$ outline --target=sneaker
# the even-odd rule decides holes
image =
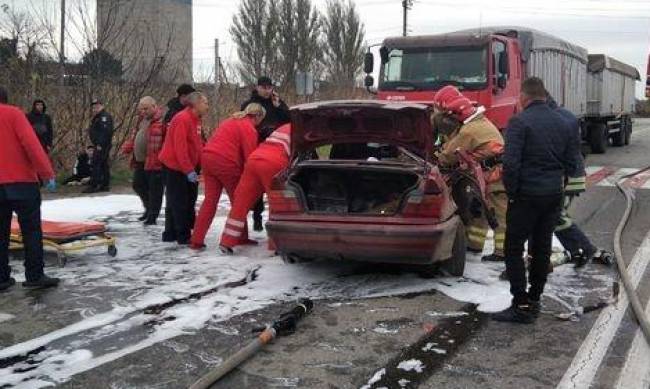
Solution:
[[[233,255],[234,253],[233,249],[229,247],[221,245],[219,247],[220,252],[225,255]]]
[[[259,219],[255,218],[254,221],[254,228],[253,226],[254,231],[259,232],[263,231],[264,230],[263,223],[262,219]]]
[[[484,256],[481,259],[481,261],[486,262],[505,262],[505,260],[504,256],[499,255],[495,254],[492,254]]]
[[[207,246],[205,244],[191,243],[190,242],[189,248],[196,251],[201,251],[205,250]]]
[[[507,322],[523,324],[531,324],[535,322],[535,317],[530,304],[521,304],[515,305],[513,304],[508,308],[504,311],[498,312],[492,315],[492,320],[503,322]]]
[[[59,285],[60,279],[47,276],[48,275],[42,275],[41,278],[36,280],[23,282],[23,287],[30,289],[42,289],[46,288],[55,287]]]
[[[1,282],[0,283],[0,292],[3,291],[4,291],[15,285],[16,282],[14,278],[10,277],[8,280]]]

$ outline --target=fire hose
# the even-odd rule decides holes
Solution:
[[[299,300],[297,306],[290,311],[281,314],[278,319],[268,326],[254,329],[253,332],[259,332],[257,338],[232,356],[191,385],[189,389],[207,389],[231,371],[257,353],[259,350],[278,336],[285,336],[294,333],[296,329],[297,322],[312,311],[313,307],[313,302],[307,298]]]
[[[634,286],[629,274],[622,254],[621,243],[623,231],[629,220],[633,204],[633,198],[628,189],[621,185],[623,181],[650,170],[650,166],[636,172],[622,177],[616,182],[616,186],[622,193],[625,197],[626,201],[626,207],[623,215],[615,231],[614,238],[614,253],[616,260],[618,271],[629,299],[633,311],[648,343],[650,344],[650,323],[640,302]]]

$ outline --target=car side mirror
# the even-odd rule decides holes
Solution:
[[[364,79],[364,85],[366,88],[370,88],[370,87],[374,86],[374,80],[373,76],[369,75],[367,75]]]
[[[369,51],[365,53],[364,60],[364,73],[368,74],[373,72],[374,66],[374,58],[373,54]]]

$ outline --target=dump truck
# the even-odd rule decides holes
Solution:
[[[589,55],[587,49],[540,31],[519,27],[487,27],[434,35],[385,38],[379,50],[380,62],[377,98],[383,100],[431,103],[436,92],[446,85],[455,85],[466,97],[486,107],[486,116],[501,129],[505,129],[510,118],[518,112],[518,99],[522,81],[527,77],[536,76],[543,80],[550,94],[560,105],[574,113],[580,122],[582,137],[594,153],[604,153],[611,139],[613,145],[622,146],[629,143],[632,126],[631,116],[634,111],[634,83],[640,79],[638,71],[633,67],[604,55]],[[365,57],[364,70],[367,74],[365,84],[369,88],[374,85],[374,55],[369,51]]]

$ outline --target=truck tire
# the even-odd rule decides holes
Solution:
[[[620,147],[624,146],[627,136],[628,131],[627,120],[627,116],[622,116],[619,121],[619,132],[612,134],[612,145],[616,147]]]
[[[632,118],[626,115],[625,119],[626,127],[625,136],[625,140],[624,144],[629,146],[631,139],[633,123]]]
[[[590,125],[588,129],[589,133],[589,141],[592,153],[599,154],[605,153],[607,146],[608,141],[607,126],[602,123],[595,123]]]

